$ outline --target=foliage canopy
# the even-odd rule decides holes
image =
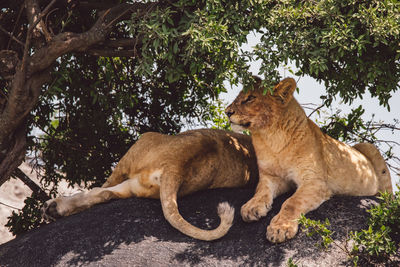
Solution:
[[[336,0],[308,1],[282,0],[284,1],[267,1],[274,4],[265,18],[261,42],[257,47],[256,54],[262,61],[263,65],[262,72],[269,73],[272,69],[271,64],[277,67],[279,64],[293,62],[299,70],[298,75],[308,75],[324,83],[328,94],[326,101],[329,105],[336,94],[347,103],[358,97],[362,97],[367,89],[373,97],[378,97],[381,105],[388,107],[388,100],[395,91],[399,89],[400,77],[400,2],[393,0],[371,0],[367,1],[359,0],[348,0],[344,1]]]

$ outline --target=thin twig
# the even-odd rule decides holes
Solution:
[[[311,112],[308,116],[309,119],[312,115],[313,114],[317,111],[324,107],[325,106],[324,102],[323,104],[319,106]]]
[[[22,14],[22,12],[24,9],[24,4],[22,3],[16,20],[12,31],[11,33],[11,37],[14,37],[14,33]],[[7,45],[7,51],[9,48],[11,43],[11,39],[9,39],[9,41]],[[17,39],[19,41],[17,38],[12,38],[13,40]],[[24,45],[21,41],[22,46]]]
[[[47,25],[49,24],[47,24],[49,15],[54,12],[58,10],[60,8],[56,8],[54,9],[49,12],[48,13],[46,16],[44,23],[45,27]],[[53,36],[54,36],[54,34],[53,30],[49,27],[50,34]]]
[[[381,129],[386,128],[392,130],[400,130],[400,128],[396,127],[395,125],[387,124],[381,124],[373,123],[371,129],[374,129],[379,128],[379,129],[383,128]]]
[[[400,143],[396,142],[397,141],[387,140],[382,140],[378,139],[374,141],[376,142],[390,144],[392,144],[400,146]]]
[[[15,207],[2,202],[0,202],[0,205],[3,205],[7,207],[21,211],[23,209],[17,208]]]
[[[24,43],[18,39],[5,29],[0,25],[0,30],[4,32],[4,33],[8,35],[15,41],[22,46],[24,46]]]

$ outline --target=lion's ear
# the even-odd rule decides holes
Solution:
[[[274,97],[284,105],[286,105],[292,99],[294,91],[296,88],[296,83],[294,79],[292,78],[285,78],[276,85],[274,89],[274,94],[273,92]]]

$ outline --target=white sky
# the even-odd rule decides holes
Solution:
[[[361,104],[365,110],[365,112],[362,118],[369,121],[373,113],[375,116],[373,120],[393,124],[393,119],[400,119],[400,91],[396,91],[392,96],[389,102],[391,110],[390,112],[385,108],[379,105],[379,100],[376,98],[371,98],[369,93],[364,94],[363,99],[356,99],[351,105],[340,103],[340,96],[333,102],[331,106],[334,110],[338,109],[342,110],[341,114],[348,114],[352,109],[356,108]],[[306,77],[301,77],[298,82],[299,93],[295,93],[296,98],[300,104],[312,103],[318,105],[322,103],[320,96],[325,94],[325,87],[314,79],[308,76]],[[241,89],[241,87],[228,89],[227,93],[220,94],[224,103],[228,104],[233,101]],[[384,140],[392,140],[400,143],[400,131],[395,131],[394,135],[389,131],[380,131],[377,137]],[[247,51],[250,50],[259,42],[260,35],[249,34],[248,43],[241,48]],[[252,62],[250,70],[257,76],[260,66],[260,62]],[[292,77],[298,80],[298,78],[282,68],[281,73],[282,77]],[[393,171],[391,174],[393,183],[398,182],[399,178]],[[396,156],[400,156],[400,147],[398,147],[393,151]],[[306,110],[306,113],[308,114],[312,111]],[[291,69],[295,69],[292,65]]]

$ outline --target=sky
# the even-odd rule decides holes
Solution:
[[[365,112],[362,117],[365,120],[370,120],[374,113],[374,120],[386,123],[393,124],[394,119],[400,119],[400,91],[396,91],[389,100],[390,112],[385,108],[379,105],[379,100],[376,98],[372,98],[367,92],[363,97],[363,99],[356,99],[351,105],[342,103],[339,96],[331,105],[333,111],[340,110],[342,115],[349,113],[352,109],[356,108],[361,104],[365,110]],[[318,106],[322,103],[320,96],[326,94],[324,85],[319,83],[314,79],[308,76],[302,77],[297,77],[290,73],[282,67],[280,70],[282,77],[292,77],[297,81],[298,79],[297,87],[299,88],[299,92],[295,92],[295,97],[300,104],[314,103]],[[227,104],[231,103],[237,95],[241,89],[241,86],[232,88],[227,84],[228,91],[220,96],[224,103]],[[380,131],[377,135],[378,139],[388,140],[392,140],[400,143],[400,131],[398,130],[393,134],[389,131]],[[254,46],[259,42],[260,35],[249,34],[248,39],[248,43],[243,46],[242,49],[250,52]],[[253,62],[250,67],[253,74],[257,75],[260,67],[260,62]],[[399,181],[399,177],[392,170],[391,172],[392,181],[393,185]],[[400,156],[400,146],[396,146],[398,147],[393,151],[396,156]],[[308,114],[312,111],[305,109],[306,113]],[[316,116],[311,117],[315,122]],[[294,70],[295,70],[295,66],[289,66]],[[395,162],[389,162],[393,164]]]

